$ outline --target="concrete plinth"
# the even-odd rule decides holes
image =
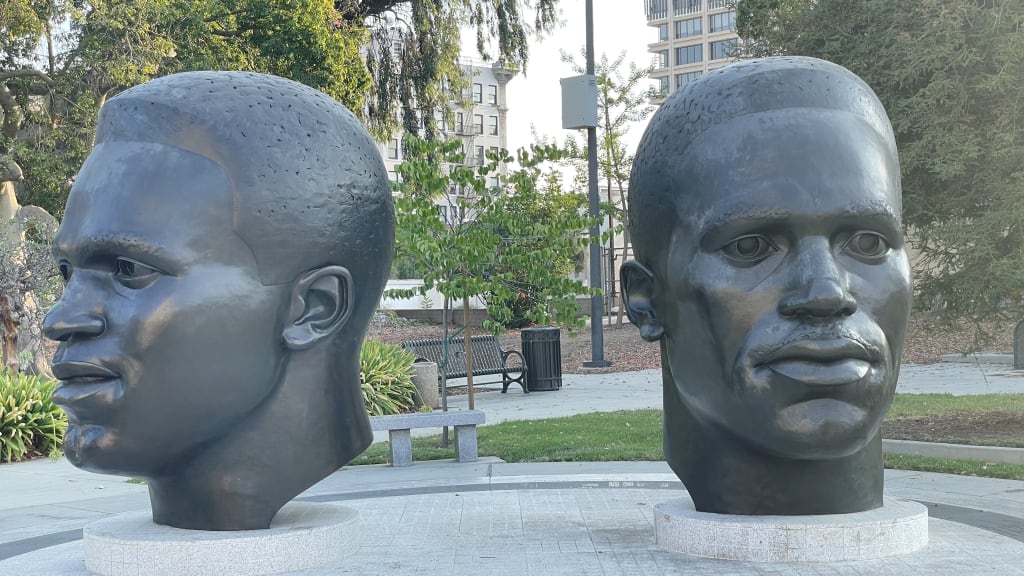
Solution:
[[[927,509],[919,503],[887,498],[881,508],[860,513],[809,516],[756,516],[715,514],[696,511],[689,496],[655,506],[655,539],[660,546],[672,551],[700,557],[755,562],[824,562],[869,560],[907,554],[925,547],[928,543],[928,522]]]
[[[220,576],[226,574],[241,576],[275,574],[315,568],[336,563],[354,551],[353,541],[358,541],[358,514],[355,510],[334,504],[292,502],[283,507],[268,530],[236,531],[205,531],[180,529],[154,524],[150,511],[123,514],[98,521],[85,527],[83,531],[85,566],[91,573],[103,576]]]

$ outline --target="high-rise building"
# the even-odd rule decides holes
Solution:
[[[663,94],[667,95],[699,77],[705,72],[728,64],[739,41],[735,29],[736,14],[734,8],[735,0],[644,0],[648,25],[656,30],[656,41],[649,44],[649,51],[656,56],[656,68],[650,77]]]
[[[462,141],[466,164],[471,166],[484,165],[486,152],[507,148],[506,116],[507,112],[506,87],[517,71],[505,68],[496,63],[491,66],[464,58],[462,65],[468,84],[460,100],[450,102],[451,116],[448,122],[439,111],[436,117],[441,139],[456,137]],[[394,182],[399,178],[395,167],[402,161],[402,139],[405,133],[397,133],[388,142],[380,144],[382,153],[389,177]],[[455,200],[469,191],[452,189],[447,198],[439,198],[436,202],[439,212],[449,222],[463,221],[470,215],[454,212],[463,210]],[[492,177],[491,185],[497,185],[497,177]]]

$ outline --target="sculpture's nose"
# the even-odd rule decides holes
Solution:
[[[87,282],[81,281],[75,276],[68,283],[61,297],[44,318],[42,330],[44,335],[51,340],[65,341],[77,336],[88,338],[100,336],[106,330],[106,320],[96,305],[97,299],[88,297]]]
[[[824,238],[806,239],[799,245],[789,285],[779,304],[779,313],[786,317],[794,317],[831,318],[849,316],[857,311],[857,302],[849,292],[847,273],[837,264],[829,242]]]

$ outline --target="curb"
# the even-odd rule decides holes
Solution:
[[[962,459],[1020,465],[1024,465],[1024,448],[964,445],[943,443],[882,439],[883,452],[887,453],[949,459]]]

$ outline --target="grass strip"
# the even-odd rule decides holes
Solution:
[[[637,410],[605,413],[589,413],[568,417],[537,420],[513,421],[478,427],[478,453],[482,456],[496,456],[508,462],[662,461],[662,416],[660,410]],[[420,460],[454,458],[454,447],[440,448],[440,435],[413,438],[413,459]],[[352,465],[388,463],[389,450],[386,444],[374,444],[359,457],[352,461]]]
[[[1007,464],[960,459],[940,459],[910,455],[890,454],[884,454],[884,464],[886,468],[951,474],[1017,480],[1024,480],[1024,465]]]
[[[1002,412],[1018,413],[1024,416],[1024,394],[993,394],[954,396],[947,394],[936,394],[897,394],[887,415],[887,419],[902,418],[915,418],[948,415],[957,413]]]
[[[496,456],[508,462],[658,461],[664,459],[662,444],[662,414],[659,409],[584,414],[561,418],[506,422],[477,428],[480,456]],[[885,467],[890,468],[1020,480],[1024,480],[1024,466],[965,460],[942,459],[890,454],[885,454]],[[413,459],[419,461],[455,458],[454,447],[440,448],[440,435],[413,438]],[[350,465],[383,464],[388,462],[389,450],[385,442],[373,445]]]

